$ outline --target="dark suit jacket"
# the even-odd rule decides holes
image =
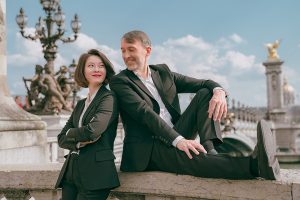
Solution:
[[[79,118],[84,108],[86,98],[81,100],[77,104],[69,119],[59,135],[58,136],[58,142],[60,147],[71,150],[76,150],[76,146],[77,142],[94,141],[96,142],[89,144],[82,148],[80,148],[80,152],[78,158],[80,176],[82,183],[82,185],[85,189],[92,190],[108,188],[113,188],[119,186],[119,181],[118,176],[114,162],[115,157],[113,151],[114,140],[116,136],[116,132],[118,121],[118,111],[116,99],[113,93],[103,86],[98,91],[96,95],[87,109],[82,119],[82,127],[78,127]],[[63,177],[66,172],[68,162],[70,158],[70,154],[69,154],[63,166],[55,187],[61,187]],[[66,137],[66,132],[70,129],[70,130]]]
[[[157,139],[162,141],[167,145],[171,145],[173,141],[179,134],[162,120],[159,115],[160,109],[158,104],[149,91],[135,74],[128,70],[123,70],[118,75],[114,76],[110,83],[110,88],[117,94],[122,121],[124,126],[125,134],[121,167],[121,171],[142,171],[146,169],[150,158],[154,140]],[[201,80],[185,76],[171,71],[164,63],[160,65],[150,65],[151,75],[154,83],[160,95],[162,100],[172,117],[173,124],[175,124],[181,115],[178,93],[195,93],[200,89],[207,88],[212,92],[215,87],[220,87],[220,85],[213,81],[209,80]]]

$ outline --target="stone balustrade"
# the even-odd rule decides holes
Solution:
[[[110,199],[131,200],[177,200],[216,199],[226,199],[230,200],[239,199],[270,199],[293,200],[300,199],[300,170],[286,170],[282,169],[282,181],[252,180],[234,180],[214,179],[200,178],[191,176],[174,174],[161,172],[151,172],[129,173],[119,172],[121,186],[112,191]],[[16,200],[56,200],[60,199],[61,191],[53,188],[62,164],[35,165],[0,165],[0,200]]]
[[[60,148],[58,145],[57,136],[54,134],[51,134],[56,136],[49,136],[47,137],[46,152],[47,162],[50,163],[60,163],[64,162],[64,155],[67,155],[69,151],[65,149]],[[121,159],[123,148],[124,131],[122,123],[119,123],[118,125],[117,134],[114,144],[114,153],[116,157],[116,163],[120,163],[121,161]]]

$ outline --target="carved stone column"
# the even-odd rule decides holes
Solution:
[[[0,2],[0,93],[1,97],[3,95],[8,96],[9,94],[6,78],[7,70],[6,65],[7,67],[6,58],[6,38],[5,19],[5,2],[6,1],[2,0]]]
[[[6,4],[6,0],[0,0],[0,111],[0,162],[2,164],[41,163],[45,163],[48,159],[46,156],[46,145],[47,141],[46,132],[46,124],[37,116],[31,114],[18,107],[13,99],[10,95],[7,83],[6,39],[6,28],[5,24]]]
[[[282,76],[281,72],[282,72],[281,66],[284,62],[280,60],[268,60],[262,64],[266,67],[267,88],[268,111],[270,111],[274,109],[278,109],[282,108],[283,102],[282,83]]]

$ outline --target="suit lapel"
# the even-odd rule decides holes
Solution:
[[[159,73],[157,71],[152,69],[153,68],[150,68],[151,72],[151,76],[155,86],[156,86],[156,88],[159,94],[162,99],[165,99],[164,96],[163,88],[161,79]]]
[[[126,72],[129,78],[141,89],[149,96],[155,100],[152,94],[151,93],[142,82],[134,73],[128,70],[126,70]]]
[[[168,101],[166,97],[166,94],[165,94],[162,82],[159,72],[157,70],[153,69],[150,67],[152,79],[162,100],[164,104],[170,113],[170,114],[175,112],[173,111],[175,111],[178,116],[178,113],[176,109],[175,109],[171,103],[171,102]]]
[[[102,87],[98,90],[96,95],[88,107],[86,111],[83,116],[82,121],[82,125],[83,125],[86,118],[89,114],[93,108],[96,104],[98,100],[96,99],[99,99],[104,91],[105,86],[100,86]]]
[[[74,119],[73,122],[74,122],[74,126],[78,127],[79,125],[79,120],[82,112],[84,108],[85,103],[85,99],[83,100],[82,100],[78,102],[78,106],[74,112],[74,116],[73,114]]]
[[[154,69],[151,69],[150,67],[152,79],[161,98],[163,102],[169,111],[171,106],[172,108],[172,106],[167,100],[164,93],[163,89],[163,85],[158,71]]]

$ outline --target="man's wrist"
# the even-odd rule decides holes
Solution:
[[[180,135],[181,136],[176,137],[174,141],[172,143],[173,146],[176,147],[179,141],[183,139],[184,139],[184,137]]]
[[[220,87],[216,87],[213,89],[213,93],[218,92],[216,91],[221,90],[225,92],[225,97],[228,97],[229,96],[228,93],[224,88]]]

